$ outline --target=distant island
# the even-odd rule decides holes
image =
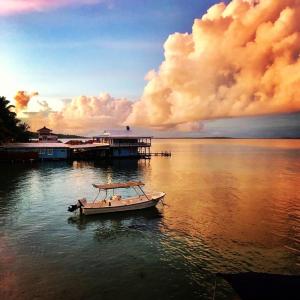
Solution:
[[[53,135],[55,135],[60,139],[84,139],[89,137],[75,135],[73,134],[65,134],[57,133],[53,133]],[[36,132],[30,132],[31,138],[33,139],[37,139],[38,137],[38,133]]]

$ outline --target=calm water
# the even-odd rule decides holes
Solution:
[[[215,276],[215,272],[261,271],[288,274],[300,274],[300,140],[155,140],[152,151],[169,150],[173,153],[171,158],[153,157],[151,161],[115,161],[111,163],[71,163],[59,162],[31,164],[0,165],[0,299],[212,299]],[[165,206],[160,205],[157,210],[121,215],[82,217],[66,212],[67,206],[83,195],[91,199],[96,195],[90,184],[102,182],[140,180],[146,182],[146,189],[166,191]],[[215,299],[236,299],[234,293],[226,283],[218,279]]]

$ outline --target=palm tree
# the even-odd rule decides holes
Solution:
[[[29,137],[29,133],[28,131],[29,127],[27,124],[23,123],[16,117],[16,113],[14,111],[14,106],[10,104],[10,102],[4,97],[0,97],[0,142],[11,141],[28,141]]]

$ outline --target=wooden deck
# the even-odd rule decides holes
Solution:
[[[142,156],[146,158],[151,158],[151,156],[158,156],[171,157],[172,155],[173,154],[169,151],[164,151],[160,152],[155,152],[145,153],[141,153],[141,157]]]

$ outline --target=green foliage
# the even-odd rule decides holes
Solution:
[[[13,141],[20,142],[25,142],[29,140],[30,134],[28,130],[29,126],[25,123],[23,123],[16,117],[16,113],[13,111],[14,107],[5,97],[0,97],[0,142],[9,142]]]

